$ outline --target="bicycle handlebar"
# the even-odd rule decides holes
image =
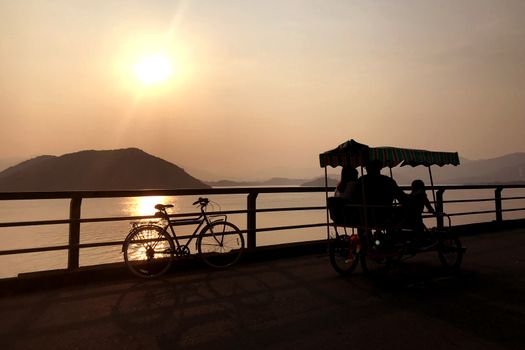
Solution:
[[[198,204],[202,206],[204,206],[208,204],[209,203],[209,199],[207,198],[199,197],[198,200],[193,203],[193,205],[197,205]]]

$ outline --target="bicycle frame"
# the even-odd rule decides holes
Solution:
[[[213,222],[226,221],[226,215],[222,214],[218,215],[212,215],[215,216],[221,217],[223,218],[215,221],[211,221],[208,214],[204,210],[205,207],[201,206],[200,209],[201,213],[198,217],[194,218],[186,219],[170,219],[169,215],[165,209],[159,211],[165,220],[166,218],[167,224],[163,226],[163,231],[167,232],[171,236],[176,245],[177,253],[188,250],[189,252],[189,247],[194,238],[196,238],[201,229],[209,225]],[[193,225],[193,223],[197,225],[194,231],[189,237],[187,242],[183,245],[181,244],[174,228],[174,226],[180,226]],[[171,234],[168,231],[168,227],[170,228]]]

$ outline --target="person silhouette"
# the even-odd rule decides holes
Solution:
[[[430,203],[428,198],[426,194],[426,190],[425,185],[423,181],[419,179],[412,181],[411,188],[411,192],[406,198],[403,204],[405,215],[405,221],[407,226],[415,230],[422,231],[426,230],[423,220],[422,214],[425,207],[430,213],[436,212]]]
[[[392,178],[381,174],[380,172],[383,167],[383,163],[378,160],[371,160],[366,166],[366,174],[358,179],[350,196],[352,203],[363,206],[367,209],[364,212],[366,216],[368,224],[372,226],[384,225],[392,217],[392,205],[395,198],[400,202],[404,201],[406,195]]]
[[[354,187],[358,178],[358,173],[356,169],[352,167],[343,167],[341,173],[341,177],[340,181],[336,187],[334,197],[338,197],[349,200],[350,196],[354,189]]]

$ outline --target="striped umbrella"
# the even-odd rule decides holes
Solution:
[[[357,142],[353,140],[349,140],[335,148],[319,155],[321,167],[353,166],[351,167],[365,166],[369,162],[375,160],[381,161],[385,167],[394,167],[398,165],[405,166],[407,165],[414,166],[422,165],[427,166],[436,165],[441,166],[449,164],[454,165],[459,165],[459,157],[457,152],[442,152],[392,147],[371,147]]]

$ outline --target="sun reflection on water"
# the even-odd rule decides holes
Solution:
[[[134,198],[131,204],[129,209],[131,214],[135,216],[141,216],[154,215],[156,211],[154,207],[157,204],[169,204],[168,197],[162,196],[152,196],[150,197],[138,197]]]

